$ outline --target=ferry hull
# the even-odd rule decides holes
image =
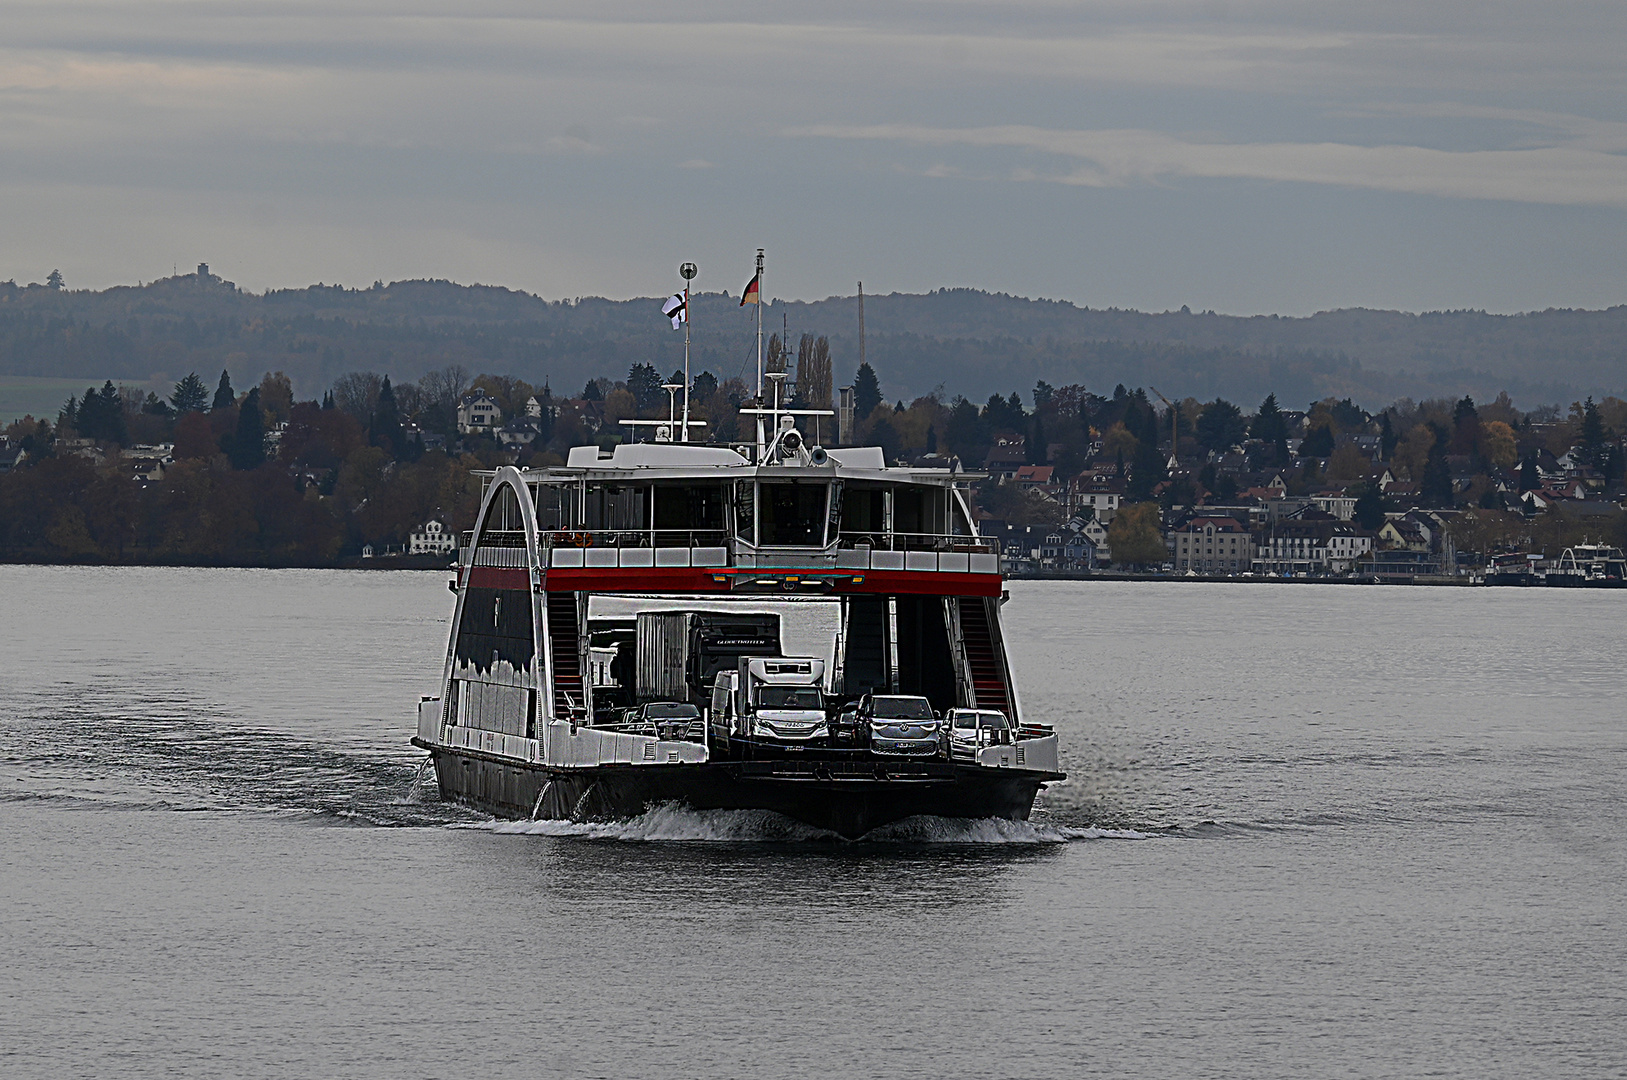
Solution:
[[[629,819],[663,803],[680,803],[697,810],[769,810],[854,840],[876,828],[915,815],[1027,820],[1041,785],[1062,775],[1023,769],[999,769],[939,761],[872,760],[859,762],[789,761],[718,762],[699,764],[601,766],[570,770],[516,761],[461,748],[437,746],[413,740],[432,754],[442,798],[508,819],[603,821]]]

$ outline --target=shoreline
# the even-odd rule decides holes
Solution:
[[[1387,585],[1417,587],[1544,589],[1606,589],[1627,588],[1627,582],[1607,582],[1576,584],[1489,585],[1466,578],[1433,575],[1383,580],[1372,577],[1283,577],[1277,576],[1185,575],[1106,571],[1006,572],[1004,581],[1084,581],[1117,582],[1363,586]],[[365,558],[353,556],[326,563],[295,562],[291,563],[156,560],[47,560],[35,558],[0,558],[0,566],[81,567],[130,567],[195,569],[283,570],[454,571],[457,566],[438,556],[397,556]]]

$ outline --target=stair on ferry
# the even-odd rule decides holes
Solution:
[[[585,704],[579,649],[578,607],[576,593],[552,592],[547,594],[547,618],[548,638],[553,664],[554,717],[564,718],[583,709]]]
[[[1010,715],[1009,698],[1002,661],[989,623],[986,605],[981,598],[959,597],[961,633],[974,688],[977,708],[1000,710]]]

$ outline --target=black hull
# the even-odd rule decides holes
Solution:
[[[787,761],[716,762],[698,765],[612,765],[578,769],[563,769],[517,762],[474,751],[429,745],[413,740],[431,752],[442,798],[504,818],[597,821],[631,819],[663,803],[682,803],[696,810],[766,809],[854,840],[876,828],[915,815],[1026,820],[1043,782],[1062,778],[1059,774],[985,768],[948,762],[893,759],[857,762]]]

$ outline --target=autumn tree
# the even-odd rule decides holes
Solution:
[[[1168,553],[1160,528],[1160,509],[1157,503],[1150,501],[1123,505],[1118,509],[1108,530],[1108,542],[1114,562],[1126,566],[1158,565],[1166,561]]]
[[[268,427],[288,421],[293,403],[293,391],[291,381],[287,375],[281,371],[265,373],[259,386],[260,393],[259,401],[265,423]]]
[[[350,415],[359,423],[365,426],[370,424],[383,382],[383,377],[372,371],[347,372],[334,380],[332,390],[336,406]]]
[[[1481,423],[1480,447],[1482,455],[1487,462],[1504,469],[1511,467],[1517,459],[1517,436],[1508,424],[1498,419]]]
[[[1369,472],[1372,466],[1371,460],[1352,443],[1347,443],[1336,448],[1329,459],[1326,471],[1326,480],[1332,486],[1345,487],[1359,480]]]
[[[814,409],[830,409],[832,400],[832,368],[828,338],[822,336],[816,338],[810,334],[804,334],[799,344],[796,382],[798,399],[807,407]]]

